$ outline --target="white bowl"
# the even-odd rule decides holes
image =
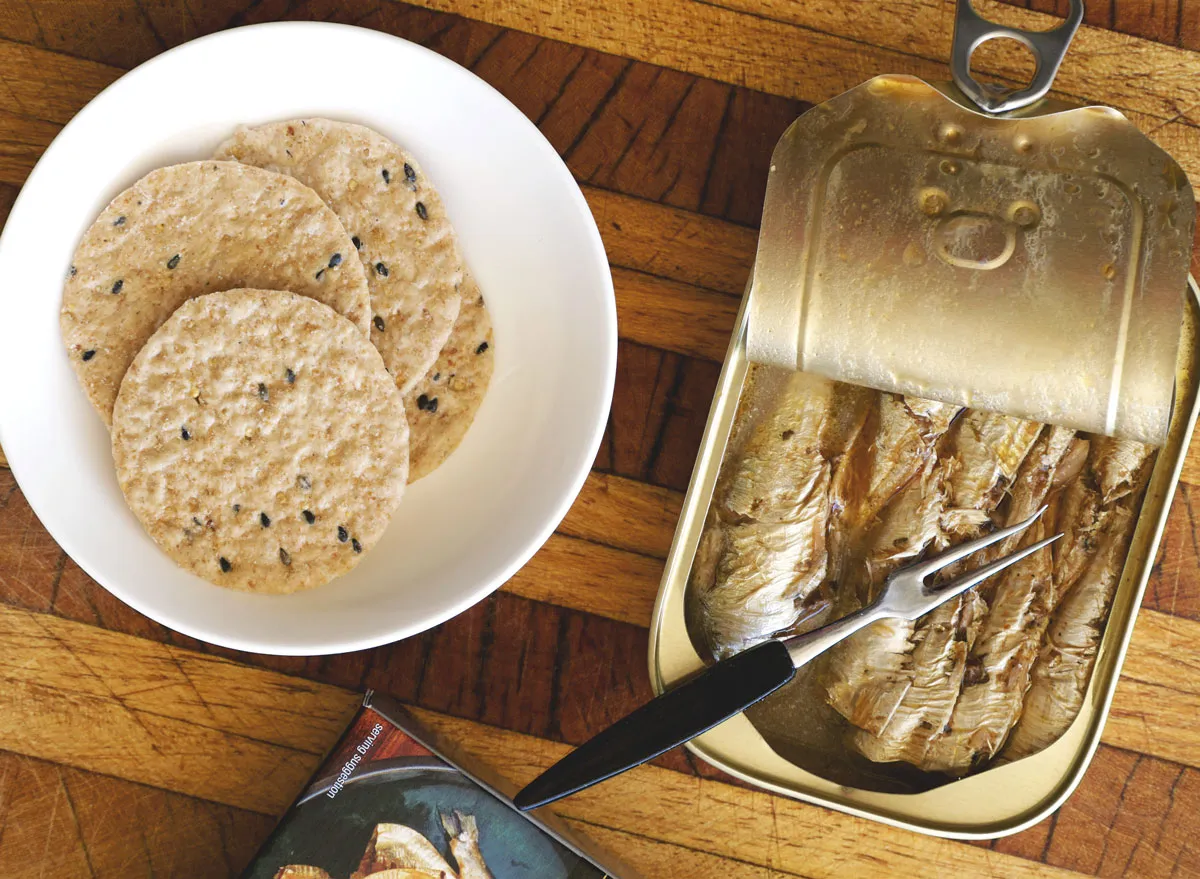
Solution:
[[[323,654],[366,648],[406,637],[438,624],[484,598],[517,571],[548,538],[581,488],[601,440],[612,396],[616,353],[616,303],[602,241],[581,192],[553,148],[513,105],[470,72],[415,44],[373,31],[331,24],[285,23],[239,28],[195,41],[156,57],[105,89],[64,128],[34,169],[13,208],[0,242],[0,440],[22,491],[49,532],[89,575],[136,610],[182,633],[228,647],[273,654]],[[495,328],[495,374],[485,402],[462,445],[441,468],[410,488],[382,541],[351,574],[313,591],[284,597],[243,594],[209,584],[175,566],[151,541],[124,503],[113,472],[107,432],[78,385],[61,342],[58,318],[63,281],[80,235],[110,199],[153,167],[207,157],[236,125],[316,115],[368,124],[412,151],[437,184],[491,310]]]

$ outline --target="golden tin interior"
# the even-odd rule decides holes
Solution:
[[[1179,165],[1118,111],[1105,107],[1047,107],[1018,118],[986,115],[913,76],[884,74],[803,113],[780,138],[772,154],[749,308],[747,347],[750,360],[875,388],[1161,446],[1169,420],[1171,388],[1195,212],[1192,190]]]
[[[1058,807],[1076,787],[1097,746],[1195,423],[1200,402],[1200,291],[1190,276],[1175,378],[1175,392],[1166,442],[1159,451],[1121,580],[1099,647],[1093,674],[1081,712],[1060,740],[1039,754],[959,780],[932,780],[933,788],[915,793],[888,793],[838,783],[804,769],[780,755],[743,713],[690,742],[688,747],[700,757],[735,776],[776,792],[909,829],[953,838],[990,838],[1014,833],[1036,823]],[[689,636],[685,615],[685,594],[692,561],[710,502],[748,367],[746,350],[747,308],[744,300],[721,376],[658,595],[651,630],[649,657],[652,687],[659,692],[705,665]]]

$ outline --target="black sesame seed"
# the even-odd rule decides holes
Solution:
[[[336,267],[341,264],[343,259],[341,253],[334,253],[331,257],[328,264],[329,267],[332,268]]]
[[[436,372],[431,379],[435,382],[439,381],[440,377],[440,372]]]
[[[385,330],[385,322],[383,318],[379,315],[375,315],[373,319],[373,323],[376,329],[382,332]]]
[[[415,189],[416,175],[415,171],[410,164],[406,163],[404,165],[404,171],[406,182]]]
[[[385,184],[390,183],[390,174],[387,168],[382,169],[382,176]]]
[[[321,279],[326,269],[322,268],[316,272],[315,277],[318,281]]]
[[[427,210],[423,202],[416,202],[416,212],[422,220],[426,220],[428,216]]]
[[[69,271],[69,275],[73,277],[77,274],[77,269],[75,265],[71,265]]]
[[[294,371],[290,368],[286,368],[285,372],[285,376],[286,380],[289,384],[294,384],[296,379],[296,375]]]
[[[94,357],[97,352],[93,349],[83,351],[81,359],[85,362],[90,361]]]
[[[111,293],[113,294],[119,294],[123,287],[123,279],[119,279],[112,284]]]
[[[485,340],[479,344],[475,350],[475,354],[479,355],[487,351],[489,347],[489,343]]]
[[[232,505],[232,509],[235,514],[240,512],[241,508],[240,504],[236,503]]]
[[[279,556],[280,560],[283,565],[288,566],[291,564],[291,558],[289,553],[285,549],[281,547],[279,550]]]
[[[181,258],[181,254],[177,253],[167,261],[166,266],[169,270],[173,270],[177,267],[179,263]]]
[[[260,382],[257,386],[258,396],[264,401],[269,401],[269,391],[265,383]]]
[[[382,262],[377,262],[375,265],[375,270],[379,275],[385,277],[389,275],[389,271],[386,265]]]
[[[352,243],[356,249],[361,249],[362,245],[361,239],[357,236],[352,236]]]
[[[308,491],[311,489],[311,480],[305,475],[299,475],[297,479],[298,486],[301,490]]]
[[[126,221],[126,217],[123,215],[117,218],[114,222],[113,225],[118,227],[124,225]]]
[[[417,405],[419,410],[435,413],[438,407],[438,397],[429,398],[426,394],[420,394],[417,400]]]
[[[362,553],[362,547],[358,540],[355,538],[351,540],[352,549],[356,553]]]
[[[231,569],[231,564],[227,558],[223,557],[219,557],[219,565],[222,572],[228,573]]]
[[[189,431],[186,426],[181,428],[181,435],[182,439],[186,441],[191,439],[191,435]]]
[[[337,535],[339,542],[345,543],[349,538],[349,534],[347,530],[344,526],[339,525],[337,531]]]
[[[306,522],[311,525],[315,522],[315,514],[310,510],[305,509],[302,514]]]
[[[192,519],[193,523],[197,525],[198,526],[203,527],[204,523],[199,520],[198,517],[193,516]]]
[[[265,528],[271,526],[271,519],[265,512],[261,512],[259,517],[261,526]]]

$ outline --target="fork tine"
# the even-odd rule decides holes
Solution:
[[[932,588],[926,587],[926,594],[937,598],[939,604],[952,597],[961,593],[1049,545],[1064,535],[1059,533],[999,559],[976,570],[960,577],[943,586]]]
[[[995,531],[976,539],[960,544],[907,569],[908,572],[922,579],[978,551],[1023,531],[1039,519],[1049,507],[1043,506],[1031,516],[1025,520],[1014,525]]]

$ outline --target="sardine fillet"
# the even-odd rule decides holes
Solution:
[[[828,652],[823,676],[829,703],[852,724],[871,732],[882,731],[912,683],[911,653],[914,624],[909,621],[892,619],[876,622],[837,645]],[[922,475],[911,483],[884,512],[882,520],[872,537],[867,567],[871,583],[879,585],[891,570],[920,555],[938,536],[943,499],[940,471],[932,459],[927,462]]]
[[[961,689],[945,727],[929,742],[919,764],[923,769],[963,774],[980,761],[993,757],[1019,716],[1037,649],[1053,608],[1053,552],[1048,548],[997,577],[982,629],[968,656]],[[1061,479],[1073,479],[1084,462],[1088,443],[1075,439],[1073,430],[1051,426],[1040,436],[1016,476],[1004,525],[1021,522],[1043,505],[1052,489],[1062,484]],[[1056,515],[1053,510],[1028,532],[998,543],[988,554],[989,559],[1000,557],[1049,534]]]
[[[775,524],[756,523],[720,526],[706,535],[706,542],[715,546],[705,546],[704,555],[713,554],[717,559],[713,588],[699,595],[710,643],[716,655],[723,656],[746,648],[793,623],[798,615],[797,603],[819,585],[825,574],[824,519],[821,508],[814,508],[806,521]]]
[[[1153,449],[1138,443],[1097,437],[1089,451],[1088,470],[1066,493],[1063,515],[1076,517],[1063,525],[1071,544],[1055,557],[1054,587],[1059,604],[1055,611],[1036,661],[1020,717],[1000,757],[1011,761],[1038,752],[1058,739],[1077,716],[1091,677],[1096,652],[1114,592],[1120,580],[1145,486],[1148,480]],[[1074,527],[1081,519],[1083,527]]]
[[[1100,539],[1100,546],[1091,566],[1076,582],[1055,613],[1033,670],[1031,684],[1024,700],[1022,714],[1001,754],[1007,760],[1014,760],[1039,752],[1059,738],[1078,714],[1090,679],[1100,638],[1112,599],[1120,580],[1136,518],[1134,506],[1126,502],[1115,508]]]
[[[363,855],[356,875],[366,876],[393,868],[408,868],[428,871],[436,875],[443,871],[448,875],[456,875],[442,856],[423,834],[406,825],[382,823],[376,825],[367,848]]]
[[[833,399],[833,382],[801,373],[792,373],[784,379],[776,394],[771,394],[774,385],[763,378],[759,380],[771,408],[754,427],[739,455],[727,465],[729,473],[722,473],[714,501],[721,518],[726,521],[752,521],[774,523],[792,521],[804,515],[804,508],[815,500],[811,487],[821,471],[828,473],[829,465],[821,453],[821,438],[826,422],[830,418]]]
[[[979,761],[994,756],[1020,714],[1033,663],[1049,617],[1053,570],[1051,551],[1047,548],[1006,572],[994,594],[983,629],[969,659],[962,689],[945,730],[930,742],[920,764],[923,769],[963,774]],[[1031,541],[1038,539],[1049,529],[1039,526],[1030,537]]]
[[[709,646],[715,656],[722,657],[747,648],[792,625],[800,615],[800,604],[824,579],[827,564],[826,533],[829,516],[830,463],[822,454],[821,442],[832,411],[834,383],[800,373],[784,373],[755,368],[749,377],[742,409],[752,413],[752,422],[743,426],[717,483],[713,505],[694,560],[691,589],[698,599]]]
[[[900,760],[920,765],[930,740],[948,724],[965,674],[967,658],[986,614],[986,604],[974,590],[935,609],[915,624],[910,642],[913,655],[902,665],[908,676],[874,687],[881,709],[866,713],[873,721],[887,713],[889,719],[881,726],[856,735],[852,741],[864,756],[879,763]],[[943,533],[948,522],[976,524],[952,534],[952,543],[977,537],[1034,444],[1042,430],[1042,425],[1012,417],[973,410],[964,418],[955,437],[955,454],[940,463],[948,510],[940,516]],[[963,513],[977,513],[975,519]]]
[[[937,609],[943,612],[915,632],[911,663],[911,678],[890,719],[877,736],[860,729],[853,738],[854,745],[864,756],[876,762],[906,761],[920,766],[929,740],[951,714],[965,670],[965,660],[971,645],[968,639],[974,629],[973,620],[985,613],[986,605],[973,593],[968,593],[962,602],[950,602]]]
[[[861,569],[850,571],[849,560],[867,550],[865,543],[886,508],[922,471],[934,455],[937,443],[959,411],[958,407],[882,393],[876,395],[878,402],[873,432],[861,427],[847,451],[846,460],[839,462],[831,490],[832,514],[828,540],[832,555],[830,567],[848,610],[870,598],[865,594],[852,594],[843,579],[848,577],[858,590],[866,589]]]

